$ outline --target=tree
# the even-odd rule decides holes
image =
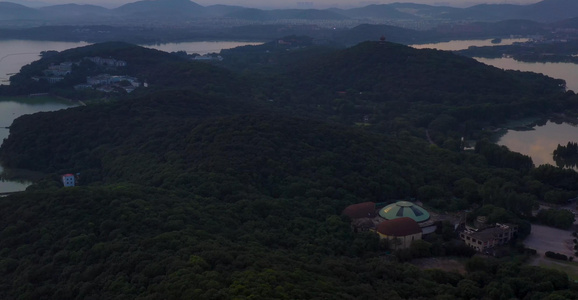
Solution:
[[[575,220],[575,217],[573,213],[567,210],[563,209],[543,209],[538,212],[536,218],[541,222],[546,225],[547,225],[562,229],[567,229],[571,227]]]

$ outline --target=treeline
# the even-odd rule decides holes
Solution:
[[[461,274],[436,270],[421,270],[413,265],[378,256],[377,237],[369,234],[356,235],[351,232],[348,222],[334,215],[332,205],[311,203],[309,199],[270,198],[254,194],[231,204],[209,197],[135,185],[122,185],[46,190],[14,195],[0,201],[2,258],[0,262],[0,296],[4,299],[155,299],[168,297],[172,299],[205,299],[228,298],[251,299],[286,299],[328,297],[335,299],[349,299],[362,296],[369,299],[377,299],[386,295],[391,299],[432,298],[431,291],[436,290],[435,299],[468,299],[474,297],[540,298],[557,296],[561,299],[572,299],[578,296],[578,287],[562,272],[523,265],[523,260],[476,258],[468,259],[465,264],[467,272]],[[412,248],[408,254],[417,257],[440,253],[426,241]]]
[[[568,142],[566,146],[558,144],[557,148],[553,152],[553,158],[557,165],[561,167],[574,167],[578,166],[578,143],[574,142]]]
[[[474,116],[475,108],[483,112],[495,112],[492,122],[541,110],[547,101],[552,109],[573,108],[574,94],[558,92],[557,80],[521,73],[504,73],[463,58],[434,51],[423,52],[392,44],[368,43],[327,56],[312,56],[307,60],[279,59],[279,69],[272,73],[261,67],[245,69],[243,75],[207,64],[151,61],[147,71],[145,49],[133,54],[144,62],[134,64],[135,71],[153,75],[158,87],[138,92],[122,101],[26,116],[14,120],[10,134],[0,149],[0,158],[7,167],[25,168],[55,174],[31,186],[27,192],[0,199],[0,299],[216,299],[393,298],[546,298],[577,299],[578,288],[561,272],[525,266],[520,244],[513,244],[511,260],[467,259],[465,274],[422,270],[401,262],[416,257],[471,254],[471,250],[451,243],[455,235],[448,224],[428,240],[394,256],[387,256],[374,234],[353,235],[348,221],[339,216],[345,206],[355,203],[417,197],[427,207],[451,212],[478,206],[471,216],[486,215],[491,222],[515,222],[520,228],[520,237],[529,234],[532,211],[540,199],[560,204],[570,194],[578,192],[578,173],[550,166],[534,167],[529,158],[483,140],[473,152],[458,151],[454,146],[460,135],[478,134],[474,128],[484,123],[484,115]],[[62,189],[57,173],[80,173],[79,187]],[[118,52],[102,52],[129,62],[131,50],[120,44]],[[426,129],[445,143],[435,147],[424,138]],[[66,55],[100,55],[97,46]],[[526,107],[522,112],[508,111],[497,114],[501,108]],[[494,75],[504,84],[496,86]],[[296,55],[306,57],[306,48]]]
[[[267,46],[256,46],[225,52],[222,65],[238,71],[243,59],[259,63],[250,64],[253,77],[252,82],[259,82],[251,87],[254,97],[263,101],[271,101],[279,107],[289,107],[325,115],[329,119],[349,124],[367,121],[380,131],[396,134],[405,129],[403,124],[424,128],[431,127],[432,138],[439,145],[447,144],[451,149],[461,137],[488,125],[496,125],[509,118],[540,115],[556,111],[575,108],[575,95],[571,92],[564,94],[562,81],[526,72],[507,72],[446,52],[431,50],[419,50],[392,43],[366,42],[345,50],[313,47],[291,49],[282,55],[277,51],[267,51]]]

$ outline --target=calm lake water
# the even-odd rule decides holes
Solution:
[[[471,46],[475,46],[480,47],[484,46],[505,45],[510,45],[514,43],[521,42],[526,42],[530,39],[526,38],[514,38],[510,39],[504,39],[498,44],[492,44],[492,39],[478,40],[459,40],[446,42],[426,44],[421,44],[409,45],[412,47],[418,49],[433,49],[449,51],[455,51],[468,49]]]
[[[40,59],[39,55],[41,51],[52,50],[60,51],[72,48],[88,45],[88,43],[82,42],[62,42],[40,41],[16,40],[0,40],[0,84],[6,84],[11,74],[18,73],[21,67],[34,61]]]
[[[534,127],[534,130],[526,131],[521,131],[509,130],[498,140],[497,144],[507,146],[510,150],[530,156],[536,166],[543,164],[550,164],[555,165],[552,155],[558,144],[565,145],[570,141],[578,142],[578,129],[575,125],[564,123],[556,123],[549,121],[544,125]],[[539,73],[555,78],[560,78],[566,81],[568,89],[578,93],[578,64],[564,63],[529,63],[516,61],[512,58],[500,58],[496,59],[478,58],[474,58],[483,63],[503,69],[511,70],[528,71]],[[470,46],[488,46],[493,45],[490,40],[479,40],[475,41],[455,41],[444,43],[421,45],[414,45],[415,48],[429,48],[441,50],[459,50],[466,49]],[[512,43],[521,40],[503,40],[501,44]]]
[[[10,125],[14,119],[22,115],[45,111],[54,111],[74,106],[71,102],[63,100],[36,98],[16,98],[14,99],[0,100],[0,141],[2,141],[9,136],[9,131],[6,127]],[[0,192],[8,192],[24,190],[31,183],[26,181],[8,180],[0,180]],[[0,174],[4,171],[1,165],[0,167]]]
[[[517,61],[512,58],[507,57],[494,59],[482,58],[474,58],[483,63],[503,69],[508,70],[528,71],[543,74],[555,78],[565,79],[568,89],[578,92],[578,64],[566,63],[530,63]],[[454,51],[467,49],[470,46],[483,46],[506,45],[510,45],[517,42],[527,42],[528,38],[520,38],[518,39],[503,39],[500,44],[492,44],[491,39],[481,40],[462,40],[438,43],[413,45],[410,46],[418,49],[422,49],[426,48],[439,50]]]
[[[188,54],[192,54],[196,53],[202,55],[210,53],[219,53],[223,49],[229,49],[241,46],[250,45],[259,45],[263,43],[259,42],[250,42],[228,41],[204,41],[200,42],[193,42],[171,43],[152,45],[142,45],[145,47],[151,48],[167,52],[185,51]]]
[[[498,144],[506,146],[511,150],[517,152],[530,156],[536,166],[546,164],[556,165],[552,155],[558,144],[565,145],[570,141],[578,141],[578,128],[574,125],[566,123],[556,123],[549,121],[545,125],[534,127],[534,130],[526,131],[520,131],[508,130],[506,134],[499,139]]]
[[[520,62],[513,59],[514,58],[502,58],[495,59],[479,58],[474,58],[483,63],[497,67],[502,69],[511,70],[528,71],[543,74],[555,78],[565,79],[567,85],[567,89],[578,93],[578,64],[566,63],[534,63]]]
[[[498,140],[498,144],[506,146],[511,150],[517,152],[530,156],[536,166],[543,164],[547,164],[556,165],[552,155],[553,151],[559,144],[566,145],[569,141],[578,142],[578,128],[574,125],[566,123],[557,124],[549,121],[546,125],[533,127],[536,130],[526,131],[518,131],[510,130]],[[567,85],[567,89],[578,93],[578,64],[564,63],[529,63],[516,61],[511,58],[488,59],[484,58],[475,58],[480,62],[503,69],[525,71],[529,71],[546,75],[551,77],[564,79]]]
[[[7,80],[11,74],[18,73],[21,67],[39,59],[39,55],[41,51],[51,50],[62,51],[68,49],[89,45],[89,43],[83,42],[62,42],[40,41],[16,40],[0,40],[0,84],[8,84]],[[22,115],[45,111],[54,111],[72,106],[70,102],[51,99],[29,98],[16,98],[0,100],[0,143],[3,139],[8,137],[9,131],[6,127],[11,125],[12,121],[16,118]],[[222,42],[192,42],[176,43],[153,45],[144,45],[147,47],[169,52],[178,51],[185,51],[190,54],[194,53],[203,54],[214,52],[218,52],[222,49],[227,49],[245,45],[257,45],[262,43],[256,42],[246,42],[224,41]],[[26,181],[2,180],[0,177],[0,192],[8,192],[24,190],[31,183]],[[3,171],[2,166],[0,166],[0,175]]]

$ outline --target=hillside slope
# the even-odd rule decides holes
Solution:
[[[0,159],[8,166],[40,170],[51,174],[22,193],[0,198],[0,299],[384,299],[464,299],[484,297],[577,299],[578,287],[564,272],[523,265],[528,257],[519,243],[507,248],[505,259],[471,257],[474,251],[456,239],[453,224],[439,222],[440,230],[406,250],[394,252],[372,232],[355,234],[341,212],[350,204],[371,201],[379,203],[416,198],[432,211],[449,214],[472,208],[471,217],[488,216],[488,222],[517,223],[520,238],[530,233],[529,219],[538,199],[566,200],[568,195],[578,193],[578,173],[546,166],[535,168],[530,158],[481,139],[474,152],[459,151],[459,139],[453,138],[486,117],[478,114],[511,109],[491,119],[505,121],[512,115],[558,108],[570,109],[577,102],[574,94],[561,92],[557,81],[542,76],[499,71],[449,53],[415,50],[389,43],[365,43],[349,49],[335,49],[320,57],[300,48],[278,51],[290,55],[299,50],[302,61],[289,60],[274,73],[264,68],[247,69],[238,73],[208,64],[189,63],[165,54],[120,44],[95,45],[60,54],[64,56],[104,55],[126,59],[137,72],[156,73],[155,88],[109,103],[24,116],[15,120],[0,150]],[[423,270],[406,263],[412,257],[464,257],[466,273],[461,274],[436,270]],[[79,173],[79,187],[63,188],[58,173]],[[440,135],[443,145],[433,145],[425,137],[426,130]],[[352,118],[357,114],[368,114],[368,120]]]

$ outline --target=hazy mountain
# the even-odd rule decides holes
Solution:
[[[461,10],[460,8],[445,6],[434,6],[422,4],[410,3],[391,3],[390,6],[402,12],[410,14],[421,17],[434,18],[442,18],[451,13]]]
[[[9,2],[0,2],[0,20],[12,20],[33,19],[40,18],[41,14],[38,10],[21,5]]]
[[[416,19],[417,17],[412,14],[406,13],[401,11],[390,5],[370,5],[368,6],[359,8],[355,8],[346,10],[336,11],[337,12],[352,18],[381,18],[404,19]]]
[[[448,14],[447,17],[453,19],[478,20],[500,20],[509,19],[516,18],[514,19],[520,18],[521,12],[524,8],[523,6],[506,4],[481,4]]]
[[[226,14],[226,17],[233,18],[249,20],[267,20],[268,18],[268,14],[264,11],[259,9],[251,8],[243,8],[243,9],[231,12],[231,13]]]
[[[534,4],[528,5],[498,4],[481,4],[466,8],[459,8],[440,6],[431,6],[422,4],[406,3],[397,3],[381,5],[371,5],[364,7],[345,10],[340,10],[334,9],[333,11],[340,13],[353,18],[385,18],[400,19],[419,18],[459,20],[495,21],[513,19],[523,19],[544,22],[553,22],[574,17],[578,17],[578,1],[570,0],[545,0]]]
[[[289,9],[267,10],[248,8],[237,6],[219,5],[203,6],[189,0],[145,0],[123,5],[114,9],[109,9],[98,6],[73,4],[56,5],[39,8],[33,8],[10,2],[0,2],[0,21],[32,21],[37,23],[47,21],[52,25],[73,24],[77,25],[96,24],[103,25],[136,23],[137,24],[146,24],[150,22],[171,23],[209,18],[228,18],[255,21],[286,20],[294,19],[305,20],[343,20],[347,19],[416,20],[434,20],[441,23],[445,20],[452,21],[496,21],[520,19],[542,22],[555,22],[578,17],[578,1],[570,0],[545,0],[535,4],[528,5],[484,4],[461,9],[451,7],[409,3],[397,3],[382,5],[371,5],[359,8],[318,10],[314,9]]]
[[[449,18],[463,20],[495,20],[518,19],[523,19],[544,22],[553,22],[575,17],[578,17],[578,1],[568,0],[545,0],[534,4],[528,5],[494,4],[483,4],[474,6],[460,10],[455,11],[448,15]]]
[[[146,1],[140,1],[123,5],[113,10],[113,11],[122,15],[134,17],[145,20],[148,19],[171,18],[185,17],[202,16],[204,12],[204,7],[188,0],[148,0]]]
[[[247,9],[244,7],[238,6],[222,5],[218,4],[216,5],[206,6],[204,12],[205,10],[206,15],[211,16],[222,16],[234,13],[235,12]]]
[[[36,8],[48,6],[53,5],[45,2],[29,0],[13,0],[11,1],[1,1],[4,2],[9,2],[26,6],[32,8]]]
[[[537,21],[550,22],[577,17],[578,17],[578,1],[572,0],[546,0],[527,6],[527,12],[524,14],[529,18]]]
[[[60,20],[72,19],[77,20],[84,20],[95,19],[110,15],[111,14],[110,10],[99,6],[91,5],[67,4],[57,5],[44,7],[39,9],[47,18],[55,19]]]
[[[251,20],[266,21],[270,20],[289,19],[323,20],[338,20],[347,19],[347,17],[329,10],[301,9],[293,9],[269,10],[271,11],[255,9],[244,9],[226,15],[227,17],[240,19]]]

